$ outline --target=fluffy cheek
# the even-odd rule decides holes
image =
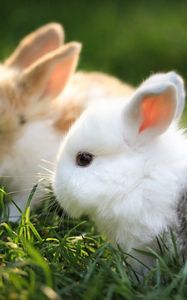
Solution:
[[[66,161],[59,161],[57,165],[55,174],[54,176],[52,186],[53,184],[53,189],[58,201],[62,208],[66,210],[68,214],[74,217],[78,217],[85,213],[86,204],[85,201],[85,196],[87,188],[83,176],[78,171],[76,167],[70,163],[69,165]],[[87,202],[86,200],[87,203],[88,199],[86,196]]]
[[[102,175],[99,174],[102,172],[96,171],[97,168],[92,167],[84,168],[78,167],[64,160],[64,163],[62,160],[58,162],[54,178],[53,179],[53,189],[58,201],[62,207],[66,210],[68,214],[74,217],[78,217],[83,214],[92,216],[98,209],[106,196],[107,191],[106,186],[103,182],[104,179]]]

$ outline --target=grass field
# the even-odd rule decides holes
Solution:
[[[76,221],[68,218],[57,213],[59,211],[48,207],[50,200],[46,201],[44,205],[36,211],[30,216],[29,199],[28,204],[18,224],[11,223],[6,221],[6,215],[1,217],[5,219],[0,223],[0,299],[6,300],[11,299],[21,300],[30,299],[36,300],[37,299],[82,299],[86,300],[97,299],[162,299],[166,300],[175,299],[179,300],[186,299],[187,291],[187,264],[183,266],[182,259],[178,252],[174,234],[171,231],[171,238],[173,242],[173,248],[168,249],[161,237],[157,238],[162,255],[149,250],[146,254],[155,257],[156,265],[152,270],[145,266],[147,272],[144,278],[140,278],[130,265],[126,261],[127,255],[119,249],[115,249],[98,235],[91,223],[85,219]],[[0,197],[2,209],[5,198],[5,192],[1,190]]]
[[[117,299],[168,300],[172,299],[179,300],[187,299],[187,265],[183,264],[175,242],[175,237],[171,234],[173,242],[173,249],[168,249],[161,237],[157,237],[161,250],[161,255],[149,250],[147,255],[155,256],[156,266],[147,272],[144,278],[138,278],[131,267],[126,262],[127,255],[119,249],[115,249],[96,232],[92,223],[85,218],[81,220],[73,220],[60,214],[57,209],[47,208],[52,205],[49,199],[35,211],[31,212],[29,206],[30,199],[19,223],[8,222],[6,209],[4,207],[6,193],[2,187],[0,191],[1,220],[0,225],[0,300],[52,299],[84,300],[99,299]],[[0,22],[1,42],[0,53],[2,60],[10,53],[22,37],[39,26],[51,21],[57,21],[65,25],[67,40],[78,40],[83,42],[83,52],[80,63],[80,68],[90,70],[95,69],[111,73],[135,85],[152,72],[176,69],[187,79],[187,1],[181,1],[112,1],[108,0],[98,1],[49,1],[39,0],[37,1],[0,1]],[[182,123],[186,124],[185,116]]]

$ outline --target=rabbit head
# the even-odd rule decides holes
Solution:
[[[99,230],[103,232],[114,244],[118,243],[128,251],[134,247],[141,247],[150,243],[154,237],[175,221],[175,207],[178,194],[181,188],[182,180],[187,169],[187,144],[184,135],[176,126],[183,110],[185,94],[183,80],[174,71],[169,73],[153,75],[144,82],[140,86],[128,100],[118,102],[114,101],[110,103],[103,101],[103,104],[95,105],[86,110],[69,131],[61,147],[56,164],[56,170],[53,180],[54,191],[60,204],[71,216],[76,217],[86,214],[95,222]]]
[[[0,152],[0,158],[10,152],[11,146],[21,133],[22,134],[26,125],[33,121],[43,118],[48,118],[51,113],[55,110],[54,99],[60,94],[77,65],[79,54],[81,47],[80,43],[72,42],[62,46],[64,36],[62,28],[59,24],[51,23],[40,28],[23,39],[11,56],[0,67],[0,137],[1,141]]]

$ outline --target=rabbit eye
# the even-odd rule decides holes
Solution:
[[[87,152],[79,152],[76,157],[76,163],[78,166],[85,167],[89,165],[90,165],[90,164],[93,160],[94,156],[91,154]]]
[[[23,115],[19,115],[19,123],[20,125],[24,125],[26,122],[26,120],[24,116]]]

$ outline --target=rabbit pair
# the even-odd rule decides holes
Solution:
[[[178,123],[184,108],[185,92],[182,78],[174,72],[152,75],[137,88],[133,95],[127,98],[125,94],[119,102],[116,97],[108,104],[108,99],[104,97],[102,102],[89,107],[81,116],[72,127],[62,143],[56,164],[56,169],[53,179],[53,189],[60,204],[71,216],[76,217],[87,215],[94,221],[100,231],[104,233],[113,244],[118,244],[126,251],[132,253],[134,248],[144,250],[147,246],[156,247],[155,240],[156,236],[167,231],[169,227],[176,229],[184,252],[187,253],[186,245],[187,231],[187,198],[186,194],[187,188],[187,139],[183,130],[179,129]]]
[[[0,137],[1,141],[0,148],[0,172],[1,184],[7,188],[8,192],[12,193],[13,198],[22,210],[33,186],[38,180],[38,173],[43,171],[41,167],[43,163],[42,160],[53,162],[60,143],[64,135],[72,124],[79,116],[95,95],[99,98],[100,95],[106,95],[123,92],[131,93],[131,88],[122,84],[117,80],[105,75],[97,73],[74,73],[78,61],[81,48],[81,44],[76,42],[68,43],[64,45],[64,34],[62,26],[56,23],[50,23],[38,29],[24,38],[13,53],[0,67]],[[14,205],[10,205],[10,218],[18,215],[18,211]],[[38,202],[41,194],[39,189],[32,202],[32,205]],[[53,169],[53,164],[48,164],[46,168]]]

